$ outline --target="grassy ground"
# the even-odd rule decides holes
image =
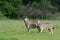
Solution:
[[[52,20],[43,20],[43,22],[52,22],[53,26],[54,24],[55,29],[54,30],[54,34],[52,35],[53,34],[49,34],[48,30],[45,30],[41,35],[40,31],[39,33],[37,29],[31,29],[30,32],[27,32],[26,28],[24,24],[23,20],[0,20],[0,40],[60,40],[60,21]]]

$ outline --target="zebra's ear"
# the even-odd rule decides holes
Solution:
[[[25,17],[24,15],[23,18]]]
[[[24,16],[27,18],[28,18],[28,16]]]
[[[23,17],[24,18],[26,18],[25,14]]]
[[[26,15],[23,16],[24,18],[29,16]]]
[[[39,24],[40,23],[39,19],[37,23]]]

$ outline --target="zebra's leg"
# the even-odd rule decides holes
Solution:
[[[51,31],[52,35],[53,33],[53,29],[48,29],[49,31],[49,35]]]
[[[43,29],[41,29],[41,34],[43,31]]]
[[[38,31],[40,32],[41,31],[39,27],[37,27]]]
[[[52,34],[53,34],[53,29],[50,29]]]
[[[27,27],[28,32],[29,32],[30,26],[29,24]]]
[[[52,30],[48,29],[50,35],[51,32],[51,31]]]

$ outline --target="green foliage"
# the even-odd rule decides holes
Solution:
[[[0,16],[5,16],[9,18],[17,18],[19,14],[20,15],[20,18],[27,13],[28,14],[28,13],[31,14],[31,15],[28,15],[31,16],[32,15],[32,16],[36,16],[36,15],[31,14],[31,10],[34,11],[33,9],[38,9],[36,11],[38,13],[38,11],[40,9],[41,11],[44,11],[41,14],[43,14],[44,18],[47,15],[43,13],[46,13],[46,10],[48,10],[48,12],[51,12],[47,14],[53,14],[54,17],[54,14],[56,14],[56,12],[60,12],[60,0],[0,0],[0,11],[1,11]],[[22,6],[26,6],[26,8],[24,8],[22,9]],[[19,13],[16,12],[21,11]],[[30,6],[27,8],[27,6]],[[33,12],[34,14],[36,14]],[[42,16],[40,16],[41,18]],[[32,8],[32,9],[29,9]],[[27,12],[25,13],[25,12]],[[29,4],[29,5],[28,4]],[[27,9],[26,8],[27,8]],[[24,9],[24,10],[23,10]],[[26,9],[26,10],[25,10]],[[22,12],[23,12],[23,13]],[[49,18],[49,17],[48,18]]]
[[[0,11],[0,20],[4,19],[8,19],[3,15],[5,14]]]
[[[40,3],[37,3],[35,0],[32,4],[33,7],[38,8],[40,7]]]
[[[1,9],[2,13],[4,13],[4,16],[6,16],[10,18],[14,18],[16,15],[17,10],[18,8],[21,4],[22,3],[21,0],[16,0],[18,1],[14,0],[0,0],[0,11]]]

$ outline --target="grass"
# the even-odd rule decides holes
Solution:
[[[54,20],[42,20],[44,21],[40,20],[43,22],[51,22],[55,28],[54,30],[54,34],[52,35],[53,34],[49,34],[49,33],[46,29],[41,35],[40,31],[39,33],[37,29],[31,29],[30,32],[27,32],[26,28],[24,24],[23,20],[0,20],[0,40],[60,40],[60,21]]]

